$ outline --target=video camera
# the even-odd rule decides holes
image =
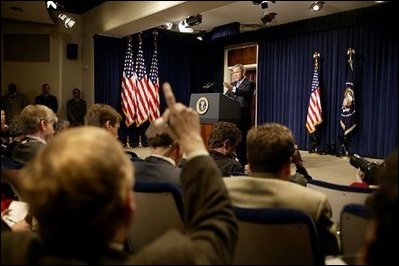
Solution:
[[[368,184],[376,185],[377,181],[375,175],[375,171],[382,165],[374,162],[371,162],[365,159],[357,154],[353,154],[355,155],[350,156],[350,163],[353,167],[358,168],[364,173],[364,176],[363,181]]]

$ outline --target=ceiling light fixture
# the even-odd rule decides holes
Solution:
[[[312,4],[309,8],[313,10],[315,12],[317,12],[321,10],[324,4],[324,2],[322,1],[317,1],[313,3]]]
[[[46,1],[46,5],[47,9],[58,10],[63,10],[65,9],[64,6],[59,3],[55,1]]]
[[[58,16],[59,19],[63,22],[65,27],[68,28],[68,29],[73,27],[75,23],[76,22],[74,18],[70,17],[67,15],[61,12]]]
[[[198,41],[203,41],[205,38],[206,31],[202,30],[201,30],[198,32],[198,36],[197,34],[196,39],[200,40]]]
[[[46,1],[46,6],[50,16],[55,23],[56,18],[54,17],[56,17],[62,21],[65,27],[69,29],[73,27],[76,22],[76,20],[72,17],[68,16],[67,14],[63,13],[65,11],[65,7],[57,2],[55,1]]]
[[[198,25],[202,23],[202,15],[200,14],[195,15],[197,16],[191,16],[187,17],[187,19],[185,20],[188,25],[191,26]]]
[[[50,7],[54,9],[55,11],[57,8],[57,4],[53,1],[46,1],[46,5],[48,10]]]
[[[278,14],[274,12],[269,12],[271,13],[266,13],[262,19],[261,17],[261,21],[264,23],[262,24],[269,25],[272,21],[276,16]]]
[[[167,30],[172,30],[175,26],[176,25],[172,22],[167,22],[169,23],[165,23],[164,26]]]
[[[250,1],[255,5],[261,5],[261,8],[264,9],[268,8],[268,2],[276,3],[274,2],[276,1]]]
[[[190,26],[198,25],[202,23],[202,15],[198,14],[194,16],[189,16],[185,19],[180,22],[179,21],[178,27],[179,31],[185,33],[193,33],[194,31],[194,29]]]
[[[193,33],[194,30],[186,23],[186,20],[182,20],[184,21],[179,22],[178,27],[179,31],[183,33]]]

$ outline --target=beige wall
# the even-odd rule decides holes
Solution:
[[[57,96],[59,104],[58,116],[65,117],[65,111],[66,101],[72,97],[72,88],[77,87],[81,89],[83,98],[87,101],[88,106],[94,103],[94,50],[93,35],[100,34],[122,37],[160,25],[173,19],[180,19],[190,13],[200,13],[209,9],[226,5],[235,1],[112,1],[108,1],[103,4],[87,12],[81,16],[75,14],[71,15],[77,20],[75,26],[71,29],[67,29],[58,21],[53,25],[26,22],[2,21],[1,28],[1,39],[4,33],[37,34],[50,34],[50,62],[4,62],[3,55],[1,61],[1,88],[2,96],[7,90],[7,83],[16,82],[19,91],[25,93],[31,101],[41,92],[41,85],[46,82],[50,84],[52,94]],[[71,60],[66,58],[66,43],[78,43],[78,60]]]
[[[12,82],[17,84],[18,91],[27,95],[30,102],[33,103],[35,96],[41,93],[41,85],[44,83],[50,83],[50,93],[54,95],[58,98],[59,108],[58,117],[66,117],[66,101],[72,97],[72,88],[77,87],[81,89],[83,99],[88,89],[82,87],[82,52],[81,31],[78,14],[73,16],[78,20],[72,29],[67,29],[61,24],[52,25],[26,22],[8,21],[2,21],[1,30],[2,43],[3,43],[3,33],[30,34],[50,34],[50,58],[49,62],[5,62],[3,55],[1,59],[1,96],[7,92],[7,85]],[[78,43],[78,60],[72,60],[66,58],[66,43]],[[2,56],[4,53],[2,45]]]

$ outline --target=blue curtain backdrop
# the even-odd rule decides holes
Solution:
[[[278,122],[288,126],[293,132],[300,149],[309,149],[310,145],[305,125],[313,72],[313,51],[321,52],[320,71],[320,80],[323,121],[319,128],[320,142],[319,148],[323,150],[329,144],[340,141],[341,131],[339,124],[339,118],[345,81],[346,51],[350,46],[356,50],[355,60],[355,87],[357,122],[357,127],[351,136],[350,151],[365,156],[382,158],[397,147],[398,130],[397,126],[398,78],[398,37],[390,29],[396,15],[392,3],[379,6],[332,15],[222,38],[206,42],[200,42],[192,35],[159,30],[158,46],[160,83],[167,81],[171,83],[178,101],[188,104],[191,93],[201,92],[202,86],[208,82],[215,82],[215,91],[222,91],[224,49],[226,45],[250,42],[259,42],[257,87],[258,91],[258,124],[269,122]],[[94,40],[95,46],[95,101],[109,103],[120,112],[120,85],[124,53],[126,49],[126,38],[120,39],[101,36],[96,36]],[[144,52],[148,72],[153,45],[152,30],[143,33]],[[132,127],[128,129],[122,128],[120,133],[122,142],[128,134],[136,137],[139,133]],[[134,57],[137,52],[137,33],[133,38]],[[161,111],[166,107],[161,93]]]
[[[349,47],[356,49],[354,60],[354,81],[356,104],[357,127],[351,136],[350,151],[365,156],[383,158],[397,146],[398,129],[397,125],[398,75],[398,36],[389,30],[393,14],[386,9],[377,8],[375,15],[369,9],[332,16],[282,27],[269,31],[260,43],[258,66],[259,75],[258,82],[258,123],[278,122],[287,126],[292,130],[300,148],[309,150],[310,144],[305,124],[310,93],[313,69],[313,51],[321,52],[320,75],[321,98],[323,111],[323,122],[318,129],[321,140],[320,146],[322,150],[326,149],[327,144],[339,143],[342,133],[339,123],[346,73],[346,52]],[[310,33],[308,23],[312,23],[314,31]],[[300,28],[306,29],[305,33],[300,33]],[[331,21],[336,23],[321,23]],[[287,32],[286,36],[280,33]]]

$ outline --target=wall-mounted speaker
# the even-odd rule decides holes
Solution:
[[[77,59],[78,57],[78,44],[74,43],[68,43],[67,46],[66,50],[66,54],[68,59]]]

